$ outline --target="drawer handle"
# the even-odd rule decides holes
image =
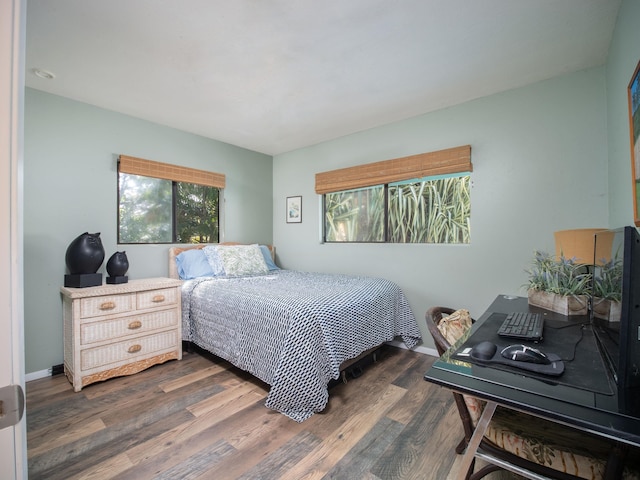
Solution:
[[[152,298],[152,302],[156,303],[160,303],[164,301],[165,301],[165,296],[161,294],[157,295],[156,295]]]
[[[134,330],[142,327],[142,322],[137,320],[138,321],[133,321],[128,324],[128,329]]]
[[[100,305],[99,308],[101,310],[111,310],[115,308],[116,306],[115,302],[111,301],[107,302],[105,302]]]
[[[128,349],[128,353],[134,353],[139,352],[142,348],[142,346],[138,344],[137,344],[130,346]]]

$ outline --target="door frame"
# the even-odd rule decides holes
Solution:
[[[0,104],[0,253],[0,340],[0,387],[7,385],[19,385],[24,391],[25,385],[24,358],[23,254],[23,179],[24,79],[26,19],[26,0],[0,0],[0,94],[3,100]],[[27,468],[26,421],[24,415],[16,425],[0,430],[0,478],[27,479]]]

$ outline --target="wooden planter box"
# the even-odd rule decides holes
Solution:
[[[534,290],[528,290],[528,304],[565,315],[588,315],[588,296],[584,295],[578,295],[564,296],[552,293]]]
[[[606,320],[610,322],[619,322],[621,317],[621,303],[618,301],[614,301],[597,297],[593,297],[593,311],[594,317]]]

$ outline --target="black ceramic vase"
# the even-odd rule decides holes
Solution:
[[[116,252],[111,256],[107,262],[106,267],[107,272],[110,277],[117,277],[125,275],[129,267],[129,263],[125,251],[120,252]]]
[[[103,261],[105,256],[105,251],[101,241],[99,232],[92,234],[85,232],[72,241],[67,249],[65,259],[70,274],[92,274],[97,272]]]

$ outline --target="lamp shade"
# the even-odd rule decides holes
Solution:
[[[617,258],[618,253],[613,251],[616,248],[621,248],[620,244],[614,246],[614,242],[616,238],[616,230],[606,230],[608,231],[598,232],[595,238],[595,265],[603,265]],[[620,241],[620,237],[618,237],[618,241]]]
[[[589,229],[575,229],[558,231],[554,232],[555,245],[556,251],[556,257],[563,256],[568,259],[574,258],[577,264],[593,265],[595,250],[595,233],[607,230],[602,228],[591,228]],[[610,257],[610,249],[609,252],[604,257]],[[595,258],[600,259],[601,257],[596,254]]]

